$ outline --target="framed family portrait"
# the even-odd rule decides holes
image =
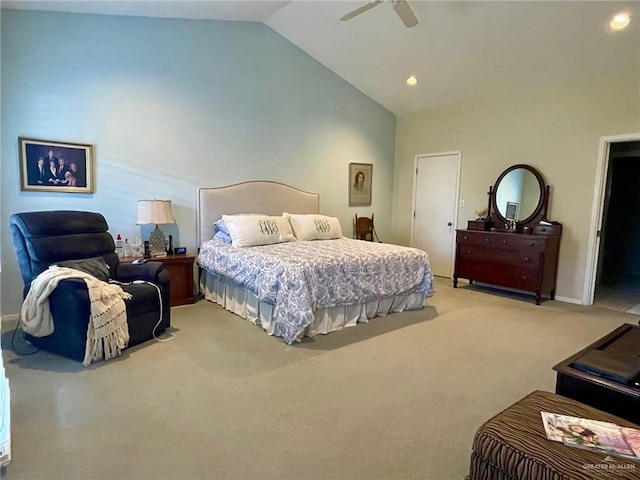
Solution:
[[[72,143],[19,137],[19,155],[22,191],[81,193],[93,193],[93,146],[88,144]]]
[[[372,193],[372,164],[354,163],[349,163],[349,206],[366,206],[371,205]]]

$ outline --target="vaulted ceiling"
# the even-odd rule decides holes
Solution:
[[[506,90],[539,91],[545,83],[585,81],[596,72],[600,77],[628,70],[629,75],[637,75],[640,68],[640,2],[546,1],[487,2],[483,1],[408,1],[420,23],[415,28],[406,28],[393,10],[392,2],[386,1],[346,22],[338,21],[343,15],[367,3],[367,1],[161,1],[13,1],[3,0],[1,7],[90,13],[263,22],[380,104],[399,115],[500,95]],[[626,30],[614,32],[609,26],[610,17],[621,11],[631,12],[633,22]],[[417,85],[410,87],[404,81],[411,74],[420,79]]]

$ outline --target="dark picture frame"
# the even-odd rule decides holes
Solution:
[[[371,205],[372,200],[372,174],[373,164],[355,163],[349,163],[349,206],[366,206]]]
[[[19,149],[21,184],[21,191],[68,193],[93,193],[94,189],[93,160],[93,145],[80,143],[74,143],[19,137]]]

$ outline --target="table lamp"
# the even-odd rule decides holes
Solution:
[[[175,221],[172,212],[170,200],[157,200],[139,200],[137,203],[137,219],[136,224],[141,225],[156,225],[149,238],[149,244],[152,256],[165,253],[167,241],[165,235],[158,226],[160,224],[173,224]]]

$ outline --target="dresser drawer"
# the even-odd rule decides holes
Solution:
[[[502,275],[505,281],[505,285],[516,289],[527,290],[536,290],[539,286],[539,270],[523,268],[507,268]]]
[[[534,233],[540,235],[560,236],[562,232],[562,225],[558,224],[545,225],[539,224],[534,227]]]
[[[509,265],[514,267],[531,268],[537,269],[540,264],[540,260],[541,256],[539,252],[535,251],[518,250],[512,249],[494,248],[490,246],[469,244],[458,244],[458,257],[462,260],[475,260],[489,262],[502,265]]]
[[[462,278],[468,278],[480,282],[531,291],[537,289],[539,280],[539,270],[535,269],[522,268],[503,264],[495,264],[488,265],[486,261],[478,259],[470,259],[460,259],[456,266],[456,276]]]
[[[498,248],[502,250],[519,251],[528,253],[537,252],[543,252],[545,249],[545,238],[535,238],[534,236],[519,234],[495,234],[494,237],[490,243],[494,248]]]
[[[498,245],[497,241],[496,234],[491,233],[487,232],[475,231],[467,231],[463,232],[459,232],[456,238],[456,242],[460,244],[481,245]]]
[[[488,246],[492,248],[503,250],[519,250],[529,252],[537,251],[542,253],[546,247],[546,238],[532,235],[504,233],[480,232],[466,232],[459,232],[456,238],[456,243],[460,245],[477,246]]]

